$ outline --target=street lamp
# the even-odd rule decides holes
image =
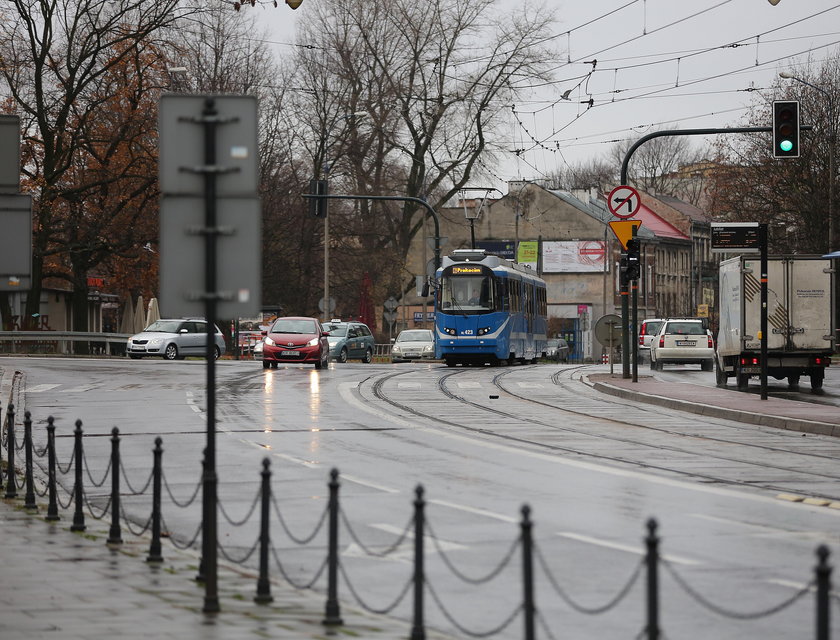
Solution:
[[[793,79],[800,83],[810,87],[824,95],[828,101],[829,113],[829,156],[828,161],[829,181],[828,185],[829,189],[828,216],[829,225],[828,236],[828,248],[827,253],[829,253],[836,247],[835,240],[835,225],[833,211],[834,189],[835,176],[834,173],[834,160],[836,141],[836,127],[834,111],[834,103],[832,95],[825,89],[804,80],[788,72],[780,72],[779,77],[786,79]]]
[[[329,262],[329,217],[328,212],[329,206],[329,199],[324,199],[324,280],[323,317],[326,322],[331,318],[330,291]],[[336,117],[329,126],[325,129],[324,136],[324,153],[323,176],[328,185],[330,168],[329,157],[329,136],[339,121],[348,120],[365,117],[369,114],[364,111],[360,111]]]

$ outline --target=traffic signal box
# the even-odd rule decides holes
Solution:
[[[309,198],[309,215],[315,217],[324,219],[327,215],[327,205],[328,199],[324,198]],[[310,179],[309,192],[313,195],[327,195],[328,191],[328,182],[325,180]]]
[[[799,101],[773,101],[773,157],[778,158],[799,157],[800,153],[799,146]]]
[[[640,241],[635,237],[634,237],[627,241],[625,276],[628,280],[638,280],[641,272],[640,265]]]

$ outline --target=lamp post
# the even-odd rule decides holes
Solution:
[[[327,198],[324,202],[324,282],[323,317],[326,322],[331,318],[330,291],[329,258],[329,201]],[[325,130],[324,137],[324,154],[325,158],[323,166],[323,176],[328,185],[330,169],[329,156],[329,138],[332,131],[338,122],[349,119],[365,117],[369,113],[360,111],[336,117],[333,121]]]
[[[828,244],[827,253],[830,253],[836,247],[835,240],[835,224],[833,212],[834,188],[835,179],[834,170],[834,160],[836,141],[836,127],[834,105],[833,97],[827,90],[802,79],[788,72],[780,72],[780,77],[794,80],[809,87],[823,94],[827,99],[829,111],[829,153],[828,164],[829,180],[828,185],[829,191],[828,200],[828,220],[829,224],[828,235]]]

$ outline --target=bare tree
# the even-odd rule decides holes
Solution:
[[[832,133],[836,133],[837,124],[830,119],[832,103],[838,104],[840,80],[840,54],[836,53],[820,65],[808,63],[797,69],[795,75],[827,91],[828,96],[793,80],[776,85],[771,97],[758,96],[746,124],[753,126],[765,126],[772,121],[772,99],[795,99],[801,101],[801,123],[813,124],[814,130],[801,136],[800,158],[776,159],[772,157],[769,133],[722,137],[719,142],[720,164],[710,175],[712,201],[711,212],[717,220],[765,222],[769,225],[769,244],[771,251],[782,253],[821,253],[839,248],[831,244],[828,211],[832,209],[837,220],[837,193],[835,188],[833,207],[829,207],[830,180],[829,155],[836,152],[836,142],[832,145]]]
[[[428,1],[390,0],[374,3],[350,3],[328,0],[318,5],[318,16],[305,26],[299,37],[300,51],[297,63],[297,111],[309,138],[300,142],[311,155],[316,175],[328,162],[333,194],[341,189],[361,194],[398,195],[425,199],[437,209],[476,179],[477,160],[494,152],[487,135],[502,122],[501,116],[522,81],[546,78],[553,55],[544,44],[551,18],[526,7],[504,16],[494,14],[494,0]],[[377,275],[400,273],[399,265],[428,213],[415,203],[360,203],[345,206],[345,220],[352,223],[360,257],[388,254],[392,268]],[[364,117],[347,117],[362,112]]]
[[[680,197],[674,192],[676,184],[673,178],[683,167],[701,162],[704,158],[704,152],[694,149],[688,136],[662,136],[648,141],[633,152],[628,168],[627,181],[651,193],[660,193]],[[611,156],[615,166],[621,166],[630,147],[635,144],[636,140],[626,140],[616,144],[612,149]]]
[[[78,242],[92,225],[101,225],[103,220],[90,221],[86,196],[93,191],[100,192],[139,168],[119,152],[106,139],[93,138],[103,133],[95,123],[111,105],[105,87],[128,68],[145,78],[144,90],[159,90],[160,83],[153,74],[161,69],[146,57],[155,54],[150,46],[156,34],[183,13],[179,0],[70,0],[58,3],[53,0],[8,0],[0,26],[0,72],[22,121],[24,148],[23,173],[34,196],[36,222],[33,237],[32,289],[27,296],[26,317],[31,319],[38,311],[43,278],[51,274],[73,280],[75,329],[86,329],[87,284],[80,280],[81,263],[71,269],[75,275],[68,275],[69,251],[82,255],[92,248]],[[92,236],[96,251],[114,241],[103,228]],[[83,171],[88,157],[108,164],[97,171]],[[125,134],[121,123],[111,136]],[[132,67],[132,62],[142,60],[142,65]]]

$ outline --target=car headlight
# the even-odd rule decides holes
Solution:
[[[401,353],[401,348],[398,346],[394,346],[392,349],[392,353],[396,354]]]
[[[270,337],[266,337],[264,340],[264,343],[269,346],[275,346],[276,344]]]
[[[425,345],[423,349],[423,352],[433,352],[434,350],[433,346],[429,345]]]
[[[316,337],[307,342],[306,346],[315,346],[319,344],[320,338]]]

